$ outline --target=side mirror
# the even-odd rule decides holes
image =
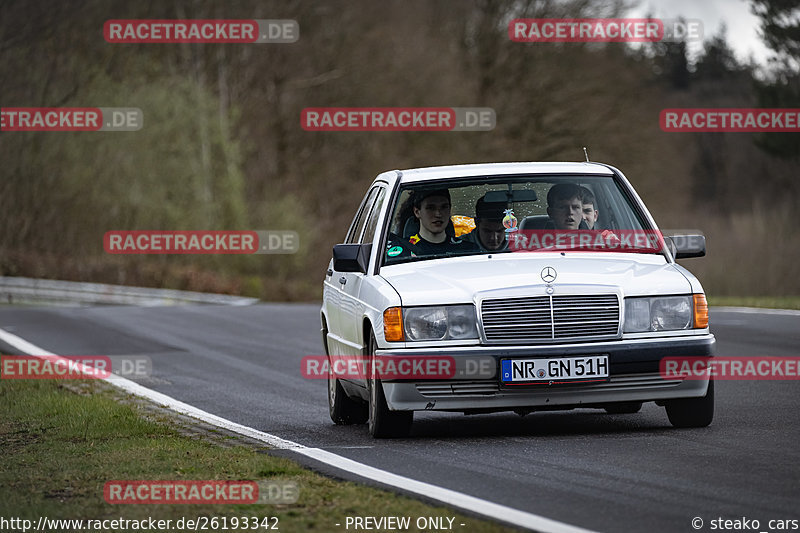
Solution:
[[[339,272],[357,272],[366,273],[369,263],[369,259],[371,254],[372,244],[338,244],[333,247],[333,269]]]
[[[704,257],[706,253],[705,235],[690,234],[685,235],[673,235],[663,237],[676,259],[680,259],[698,257]]]

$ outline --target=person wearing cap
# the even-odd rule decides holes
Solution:
[[[505,229],[503,222],[505,211],[508,207],[506,203],[500,202],[486,202],[485,197],[481,197],[476,203],[475,212],[475,229],[464,237],[474,243],[484,251],[493,251],[506,249],[508,245]]]
[[[473,243],[457,237],[448,233],[448,228],[451,222],[451,203],[450,194],[447,189],[427,190],[416,190],[412,196],[413,215],[419,220],[419,231],[408,239],[416,256],[454,252],[458,253],[463,252],[477,251],[478,247]]]

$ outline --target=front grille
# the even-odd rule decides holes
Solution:
[[[683,380],[666,380],[658,373],[646,373],[642,374],[619,374],[610,376],[609,381],[598,383],[584,383],[579,385],[550,387],[543,385],[528,386],[503,389],[502,395],[540,393],[551,394],[567,393],[577,388],[583,391],[624,391],[632,389],[665,389],[672,388],[681,384]],[[441,398],[471,396],[495,396],[501,394],[501,389],[497,380],[479,380],[475,381],[420,382],[415,384],[417,391],[424,396],[430,398]]]
[[[619,327],[619,301],[617,295],[559,295],[553,296],[496,299],[485,299],[481,305],[481,315],[486,341],[494,343],[545,343],[557,340],[616,337]]]
[[[417,383],[416,388],[424,396],[433,398],[457,396],[484,396],[497,394],[499,390],[499,386],[497,380],[461,381],[456,380],[443,382],[429,382]]]

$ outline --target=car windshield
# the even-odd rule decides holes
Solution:
[[[559,176],[536,175],[532,176],[478,177],[411,184],[402,187],[390,212],[391,216],[387,229],[384,265],[459,255],[570,250],[579,251],[661,253],[663,245],[659,235],[649,227],[620,184],[611,176],[581,175]]]

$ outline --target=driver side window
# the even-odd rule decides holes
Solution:
[[[384,203],[385,195],[385,188],[381,187],[378,194],[364,231],[364,234],[360,241],[363,244],[371,243],[373,240],[381,211]]]
[[[360,237],[365,224],[379,190],[379,187],[373,187],[368,193],[362,206],[352,224],[349,232],[345,241],[346,244],[352,244],[359,243]]]

